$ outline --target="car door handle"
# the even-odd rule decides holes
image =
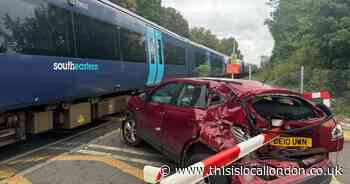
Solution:
[[[135,111],[140,111],[140,109],[141,108],[137,107],[136,106]]]
[[[155,130],[155,131],[160,132],[161,130],[161,128],[160,127],[156,127]]]

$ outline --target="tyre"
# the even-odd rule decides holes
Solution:
[[[126,118],[123,122],[122,125],[122,129],[121,131],[122,137],[125,143],[128,145],[135,147],[139,146],[142,142],[142,141],[137,135],[136,128],[136,124],[135,115],[134,117],[133,113],[127,113],[127,117]]]
[[[200,182],[200,184],[230,184],[230,178],[226,176],[222,175],[214,175],[209,177],[205,178],[205,180]],[[187,167],[203,160],[204,160],[212,155],[212,154],[209,153],[209,150],[208,153],[195,153],[189,156],[187,160],[186,158],[185,165]]]

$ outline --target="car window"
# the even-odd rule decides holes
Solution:
[[[262,116],[265,118],[277,118],[284,119],[293,120],[312,119],[316,117],[316,114],[314,112],[313,108],[310,104],[303,100],[298,98],[283,96],[265,96],[263,97],[256,97],[258,98],[253,101],[253,106],[256,111]]]
[[[178,106],[188,107],[192,107],[205,108],[206,106],[206,98],[207,94],[206,90],[206,86],[195,85],[189,84],[185,84],[185,85],[181,92],[178,100],[177,103]]]
[[[209,92],[210,101],[208,102],[210,102],[209,106],[212,106],[222,104],[225,102],[225,97],[215,92]]]
[[[182,84],[172,83],[174,84],[168,84],[162,87],[155,92],[151,97],[151,102],[153,102],[165,104],[175,104],[176,102],[177,97],[182,87]]]

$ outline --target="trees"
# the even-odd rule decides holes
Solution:
[[[302,64],[306,67],[306,90],[314,90],[327,89],[331,91],[333,95],[346,101],[350,102],[350,51],[350,2],[342,0],[270,0],[270,5],[274,7],[271,19],[267,20],[266,22],[275,41],[275,46],[270,64],[266,65],[267,69],[262,69],[266,74],[270,80],[276,80],[290,74],[294,73],[296,81],[298,80],[297,72]],[[283,86],[283,81],[279,83]],[[299,82],[294,82],[295,86]]]
[[[304,0],[300,1],[288,0],[271,0],[271,4],[277,7],[272,15],[272,19],[265,21],[269,27],[275,41],[275,47],[273,53],[273,61],[278,62],[286,61],[292,58],[301,64],[321,66],[325,68],[331,67],[336,68],[350,68],[349,61],[350,53],[346,51],[350,49],[350,2],[341,0]]]
[[[167,29],[176,33],[182,36],[190,39],[196,42],[223,53],[227,55],[231,55],[233,51],[233,47],[236,46],[238,49],[238,42],[234,37],[226,38],[221,40],[214,34],[209,30],[202,27],[190,29],[188,21],[182,16],[180,12],[173,8],[169,7],[161,7],[161,0],[110,0],[113,2],[136,13],[141,16],[162,26]],[[243,56],[239,49],[237,54],[239,59],[243,59]]]
[[[136,9],[136,13],[141,16],[149,20],[158,24],[162,23],[161,22],[161,0],[136,0],[136,5],[137,3]]]
[[[202,44],[206,46],[214,49],[218,49],[219,47],[220,42],[216,35],[214,35],[211,31],[206,29],[202,27],[198,28],[196,27],[190,30],[190,39],[198,43]]]
[[[220,39],[214,34],[209,30],[206,29],[202,27],[198,28],[194,27],[196,28],[191,29],[190,32],[190,39],[196,42],[218,51],[224,54],[231,56],[233,52],[235,46],[235,51],[238,59],[242,59],[243,61],[243,55],[239,49],[239,44],[237,40],[233,37],[226,38]]]
[[[161,14],[160,25],[178,34],[187,38],[190,38],[189,25],[186,19],[182,16],[180,12],[179,13],[176,9],[169,7],[162,7],[161,10]]]
[[[134,12],[136,12],[136,0],[109,0],[112,2],[118,5],[130,10]]]
[[[145,18],[159,24],[160,23],[161,13],[161,0],[109,0],[112,2],[127,9],[132,11]]]
[[[224,38],[221,40],[220,41],[219,48],[218,50],[223,53],[227,55],[232,55],[234,47],[235,47],[236,51],[235,51],[238,59],[242,59],[243,61],[243,56],[241,52],[238,48],[239,48],[239,44],[237,40],[233,37],[228,37],[230,38]]]

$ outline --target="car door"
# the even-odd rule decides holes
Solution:
[[[161,127],[163,119],[164,113],[164,106],[175,103],[178,95],[182,87],[182,85],[178,83],[169,83],[160,87],[156,90],[149,94],[143,108],[138,111],[137,114],[138,123],[137,123],[136,127],[139,132],[141,137],[143,138],[153,146],[161,151],[162,147],[161,141]]]
[[[163,154],[169,155],[169,157],[174,160],[177,161],[181,158],[181,154],[184,147],[188,142],[198,137],[199,132],[198,123],[205,114],[207,94],[207,88],[205,85],[185,84],[184,85],[175,104],[170,104],[164,105],[164,113],[162,125]]]

